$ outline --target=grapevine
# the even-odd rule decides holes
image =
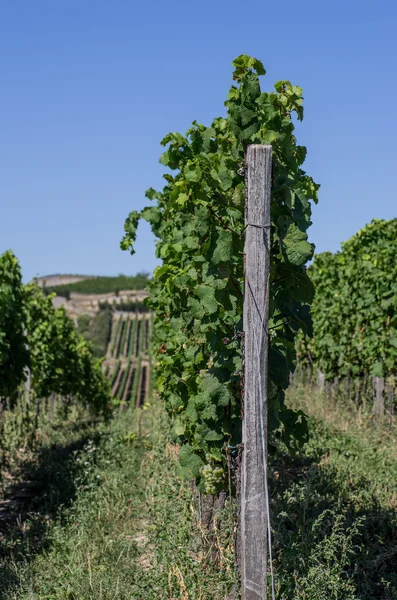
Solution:
[[[293,118],[303,119],[302,89],[286,81],[278,81],[273,92],[261,92],[259,76],[266,75],[262,62],[243,54],[234,61],[233,85],[225,103],[228,115],[215,119],[209,128],[194,121],[186,136],[172,132],[161,141],[166,148],[159,161],[174,173],[164,175],[165,185],[162,191],[148,190],[146,196],[157,203],[140,212],[132,211],[127,219],[121,248],[133,250],[139,218],[149,222],[157,239],[157,255],[162,261],[149,285],[150,296],[148,303],[156,315],[154,323],[158,388],[172,417],[174,436],[180,444],[180,471],[182,475],[195,476],[200,489],[212,491],[218,487],[219,472],[208,469],[207,452],[224,468],[226,463],[225,445],[237,446],[241,441],[241,342],[243,299],[244,202],[245,193],[244,174],[246,149],[250,143],[273,144],[273,166],[271,232],[271,284],[269,338],[269,424],[273,439],[279,435],[290,447],[303,439],[306,429],[304,416],[285,407],[284,398],[290,374],[295,368],[295,334],[300,330],[310,333],[311,325],[309,307],[314,295],[313,286],[306,272],[305,264],[313,256],[314,246],[307,240],[307,230],[311,223],[311,200],[317,202],[318,185],[302,170],[307,150],[295,142]]]
[[[300,347],[303,362],[309,350],[317,366],[324,372],[326,379],[351,376],[358,377],[369,375],[382,377],[395,375],[397,355],[397,269],[395,255],[397,236],[397,218],[389,221],[374,220],[346,242],[342,244],[342,250],[334,254],[329,252],[317,255],[313,265],[310,269],[310,274],[316,289],[316,296],[312,306],[314,337],[312,341],[302,340]]]
[[[0,258],[0,402],[7,398],[12,404],[16,400],[18,388],[24,379],[24,370],[28,363],[27,339],[24,324],[23,287],[20,267],[17,259],[11,251],[7,251]]]
[[[90,407],[96,412],[105,414],[109,411],[110,397],[109,385],[99,362],[94,359],[91,346],[83,337],[78,334],[71,319],[67,315],[63,308],[55,309],[52,302],[52,296],[46,296],[35,283],[22,285],[19,263],[10,250],[0,257],[0,274],[1,278],[0,297],[0,316],[1,320],[0,347],[0,372],[1,376],[0,401],[8,400],[10,408],[17,396],[28,369],[30,374],[30,399],[47,398],[53,393],[66,397],[73,397],[78,402]]]

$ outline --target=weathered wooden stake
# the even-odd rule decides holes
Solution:
[[[270,205],[272,162],[272,146],[252,145],[247,150],[247,197],[245,221],[246,229],[245,242],[244,325],[245,340],[243,444],[243,453],[241,487],[241,564],[242,600],[266,600],[267,550],[268,545],[267,532],[268,525],[265,492],[265,469],[263,448],[267,451],[267,395],[268,373],[268,328],[270,245]]]
[[[319,371],[317,371],[317,387],[321,390],[323,390],[325,385],[325,376],[323,372]]]
[[[307,382],[310,387],[312,385],[313,375],[313,368],[311,363],[309,363],[307,371],[308,378]]]
[[[52,423],[54,422],[55,410],[55,392],[52,392],[50,396],[49,402],[50,406],[50,422]]]
[[[31,381],[30,370],[27,366],[24,371],[25,371],[25,375],[26,377],[24,385],[24,391],[25,401],[29,406],[30,402],[30,391]]]
[[[355,404],[357,408],[358,408],[360,401],[362,389],[362,383],[360,378],[356,378],[358,379],[354,380],[355,384],[356,391],[355,396]]]
[[[374,377],[375,395],[375,400],[374,411],[376,419],[383,419],[385,410],[384,393],[385,385],[384,378],[378,377]]]

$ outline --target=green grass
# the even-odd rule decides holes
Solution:
[[[139,600],[224,600],[234,582],[232,534],[234,507],[227,504],[216,530],[216,554],[211,559],[191,486],[177,478],[176,447],[171,443],[169,422],[160,403],[156,402],[142,410],[127,409],[107,425],[102,423],[48,427],[42,435],[42,447],[25,476],[39,492],[21,511],[19,507],[12,525],[1,539],[0,600],[112,599]],[[371,418],[340,402],[332,409],[325,410],[322,396],[312,389],[297,387],[288,393],[288,404],[304,409],[309,416],[310,442],[292,457],[282,447],[269,465],[269,478],[277,600],[397,600],[397,443],[395,433],[375,426]]]
[[[100,276],[77,282],[44,288],[46,293],[50,293],[54,292],[58,295],[67,297],[70,293],[93,294],[116,293],[127,290],[143,290],[147,284],[149,276],[144,273],[133,276],[120,275],[116,277],[110,277]]]
[[[32,514],[20,527],[18,531],[2,540],[4,558],[0,568],[0,598],[11,600],[29,599],[42,600],[64,599],[87,600],[101,599],[158,600],[163,598],[213,600],[223,600],[227,589],[233,581],[232,548],[219,538],[223,551],[216,562],[209,560],[205,552],[191,486],[176,479],[176,451],[168,437],[169,424],[161,408],[155,407],[144,411],[128,410],[114,420],[109,426],[99,425],[82,450],[70,454],[65,466],[58,470],[58,481],[69,481],[73,498],[67,497],[63,507],[61,497],[50,510]],[[143,416],[143,438],[137,439],[139,414]],[[46,524],[38,529],[37,522]]]
[[[272,464],[271,474],[272,516],[277,584],[280,599],[309,600],[325,600],[329,598],[348,600],[397,599],[397,448],[395,435],[375,426],[372,420],[339,402],[334,409],[325,410],[323,397],[313,389],[302,387],[289,391],[289,402],[305,411],[309,415],[310,441],[294,458],[282,450]]]

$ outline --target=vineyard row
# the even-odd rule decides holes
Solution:
[[[130,318],[130,315],[113,316],[111,337],[104,366],[105,373],[109,379],[113,398],[118,399],[121,408],[130,403],[137,407],[142,406],[148,396],[150,377],[150,362],[148,358],[152,321],[151,314],[137,314],[135,318]]]
[[[133,357],[137,358],[142,353],[147,354],[149,346],[150,315],[143,313],[137,313],[134,319],[128,315],[126,316],[114,317],[112,324],[111,340],[107,352],[107,357],[116,359],[121,358],[127,359]]]

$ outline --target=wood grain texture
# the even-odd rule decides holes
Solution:
[[[262,431],[265,435],[264,446],[267,450],[267,412],[268,326],[270,247],[270,209],[272,158],[272,146],[250,145],[247,154],[247,185],[248,189],[245,220],[246,229],[245,240],[244,319],[245,352],[244,357],[244,392],[243,451],[241,493],[241,556],[242,600],[266,600],[267,542],[267,522]],[[261,417],[263,422],[263,430],[261,426]]]
[[[385,409],[385,397],[384,399],[385,383],[384,378],[379,377],[375,377],[374,379],[375,395],[375,399],[374,412],[377,419],[381,419],[384,417]]]

